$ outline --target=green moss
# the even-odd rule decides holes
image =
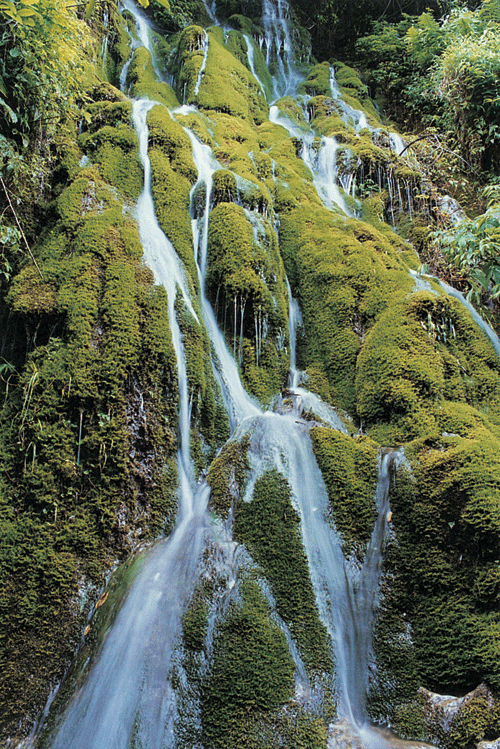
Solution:
[[[191,453],[198,472],[204,470],[217,451],[229,436],[229,425],[219,385],[215,379],[211,361],[210,342],[206,331],[193,317],[178,294],[176,301],[176,314],[182,334],[188,380],[188,388],[191,407],[192,430],[191,437]]]
[[[320,718],[308,714],[304,708],[292,702],[281,710],[269,715],[259,716],[252,727],[250,749],[259,749],[259,747],[291,746],[301,749],[324,749],[327,741],[327,728],[325,722]]]
[[[351,89],[361,96],[366,98],[368,91],[368,87],[362,82],[358,73],[351,67],[341,62],[334,62],[335,78],[338,85],[343,88]]]
[[[191,141],[182,126],[173,119],[165,108],[160,106],[155,106],[148,112],[147,121],[149,132],[149,149],[159,149],[168,159],[173,170],[183,176],[192,184],[197,180],[197,172],[193,161]]]
[[[202,693],[202,723],[204,742],[217,749],[249,746],[250,728],[258,717],[286,703],[293,695],[293,684],[294,664],[288,650],[285,636],[276,624],[270,620],[268,603],[255,582],[248,580],[240,583],[240,601],[232,606],[225,621],[220,627],[214,642],[214,658],[211,672]]]
[[[35,249],[44,280],[37,281],[28,266],[17,275],[8,301],[12,315],[24,321],[34,347],[19,375],[18,386],[5,398],[0,441],[2,499],[0,503],[1,545],[8,553],[0,557],[2,631],[10,632],[0,651],[1,671],[9,679],[1,712],[6,721],[29,721],[36,709],[45,702],[49,685],[60,679],[81,633],[83,613],[73,607],[82,581],[99,580],[111,562],[133,544],[170,526],[175,513],[176,468],[173,460],[176,450],[176,373],[168,323],[166,294],[152,290],[152,275],[140,265],[141,250],[136,227],[123,212],[123,202],[94,169],[82,169],[56,200],[59,214],[51,213],[52,226],[47,227]],[[130,135],[118,125],[117,140]]]
[[[377,480],[377,466],[378,450],[377,445],[370,440],[362,437],[353,439],[343,433],[320,427],[315,427],[310,432],[315,455],[326,484],[333,519],[346,547],[346,554],[354,548],[362,558],[365,545],[370,539],[376,515],[375,500],[375,491]]]
[[[267,221],[257,216],[247,215],[242,207],[231,203],[221,203],[215,207],[210,216],[206,291],[231,342],[234,353],[242,367],[243,374],[252,392],[266,402],[278,390],[288,366],[288,358],[283,346],[287,315],[286,292],[283,277],[283,270],[277,249],[276,235]]]
[[[142,165],[139,158],[138,145],[138,138],[132,128],[124,124],[106,125],[96,132],[83,134],[80,139],[80,144],[83,150],[91,159],[93,163],[99,164],[102,177],[113,186],[122,190],[125,195],[133,199],[137,199],[142,189],[143,177]]]
[[[306,80],[299,87],[298,92],[302,94],[306,94],[312,97],[319,95],[331,96],[330,75],[330,65],[327,61],[323,63],[313,66]]]
[[[210,42],[204,71],[199,92],[195,97],[194,90],[196,79],[193,74],[190,75],[185,99],[190,102],[196,99],[198,106],[206,110],[213,110],[227,113],[239,118],[246,118],[258,124],[264,121],[267,117],[267,106],[258,83],[244,65],[235,57],[217,40],[215,31],[209,30],[209,36]],[[196,72],[197,76],[199,69],[198,65]]]
[[[465,703],[452,721],[449,734],[444,740],[447,747],[457,747],[457,749],[474,749],[481,740],[494,740],[500,731],[500,705],[495,703],[491,695],[484,689],[479,688]]]
[[[207,632],[207,622],[208,608],[206,602],[201,599],[194,599],[191,603],[183,618],[183,641],[186,648],[196,651],[202,651],[204,646]]]
[[[423,683],[433,690],[472,689],[481,679],[497,688],[498,669],[493,660],[495,638],[491,636],[489,656],[481,634],[497,623],[497,579],[492,573],[492,561],[498,558],[499,506],[498,485],[500,465],[494,439],[488,429],[479,426],[465,438],[446,433],[442,437],[414,443],[408,451],[413,473],[399,472],[390,498],[399,545],[393,552],[391,564],[396,571],[393,595],[394,608],[407,616],[412,627],[415,655]],[[472,414],[466,411],[463,428]],[[455,424],[459,418],[458,411],[454,416]]]
[[[299,527],[300,520],[292,506],[290,488],[286,480],[274,470],[266,473],[256,482],[251,503],[240,502],[236,511],[234,531],[235,538],[247,546],[255,562],[261,566],[271,585],[278,612],[288,625],[308,667],[319,672],[332,669],[326,632],[319,619]]]
[[[235,202],[238,196],[236,179],[233,173],[227,170],[219,170],[214,173],[211,197],[211,202],[214,207],[220,203],[225,202]]]
[[[378,422],[388,425],[394,430],[392,440],[404,441],[420,434],[428,434],[435,429],[435,419],[431,412],[432,406],[442,395],[444,384],[443,362],[436,356],[433,342],[419,323],[411,314],[405,314],[408,305],[404,302],[393,306],[383,314],[367,337],[357,364],[357,407],[359,416],[368,427]],[[374,431],[386,440],[389,433],[383,427]]]
[[[154,68],[150,52],[141,46],[135,51],[134,56],[128,68],[126,81],[130,95],[137,99],[144,97],[164,105],[169,108],[174,108],[180,105],[173,90],[168,84],[162,81],[158,81]]]
[[[211,464],[207,476],[207,482],[211,487],[210,505],[223,519],[227,519],[234,503],[237,499],[245,478],[248,466],[246,456],[249,444],[248,436],[239,441],[233,440],[226,443],[219,454]]]

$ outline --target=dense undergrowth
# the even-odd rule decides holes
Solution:
[[[310,434],[328,492],[332,517],[347,551],[360,559],[373,525],[379,447],[404,445],[406,464],[394,477],[391,498],[394,534],[387,551],[383,597],[374,638],[378,667],[369,698],[372,717],[391,720],[405,736],[426,734],[418,686],[460,694],[482,683],[499,692],[500,500],[499,492],[500,364],[497,353],[460,303],[444,295],[433,280],[421,285],[410,272],[431,256],[428,233],[447,221],[436,198],[445,191],[461,199],[471,215],[485,210],[474,198],[478,185],[497,180],[498,55],[491,41],[500,21],[492,0],[473,10],[454,8],[443,22],[427,13],[379,22],[349,52],[357,67],[320,59],[326,44],[317,28],[311,32],[318,60],[308,61],[308,33],[298,27],[293,40],[304,67],[308,119],[289,96],[275,103],[297,127],[338,139],[341,168],[355,176],[356,189],[344,197],[356,217],[325,208],[289,130],[270,122],[263,91],[251,73],[245,36],[259,37],[260,3],[220,3],[216,11],[229,19],[232,30],[210,27],[205,73],[196,93],[208,17],[204,5],[188,0],[150,8],[159,30],[153,41],[160,65],[173,74],[172,86],[157,80],[149,51],[135,48],[124,85],[132,97],[148,96],[159,103],[148,114],[153,193],[158,220],[181,258],[197,312],[199,283],[193,254],[190,203],[197,176],[185,124],[212,148],[221,168],[214,176],[208,243],[207,293],[249,391],[266,407],[286,384],[290,353],[286,277],[304,316],[298,356],[306,386],[349,415],[366,435],[351,437],[316,423]],[[86,19],[45,0],[36,5],[20,2],[14,15],[0,3],[11,37],[3,36],[0,86],[2,209],[0,224],[1,427],[0,432],[0,734],[23,737],[82,640],[85,625],[112,565],[170,528],[175,516],[178,388],[166,293],[144,264],[133,211],[143,180],[129,98],[118,90],[120,70],[131,54],[132,16],[100,4]],[[331,702],[312,718],[293,699],[293,661],[261,585],[264,576],[312,678],[332,670],[329,644],[317,611],[290,488],[279,472],[267,472],[257,480],[250,503],[240,501],[248,472],[246,439],[225,444],[230,430],[211,365],[209,336],[178,298],[175,310],[185,343],[192,424],[192,455],[199,475],[209,468],[213,512],[225,521],[234,514],[234,537],[252,557],[235,598],[215,634],[210,672],[198,691],[203,739],[209,747],[325,746]],[[475,700],[439,741],[444,746],[470,748],[475,740],[498,732],[497,713]],[[195,660],[203,650],[213,590],[196,593],[184,619],[183,647]],[[388,114],[419,139],[405,157],[391,148],[389,125],[372,101],[375,95]],[[331,92],[331,66],[344,101],[364,115],[377,134],[348,122]],[[253,63],[268,97],[272,82],[258,43]],[[35,42],[45,39],[46,56],[34,63]],[[182,103],[196,103],[199,111],[166,112]]]

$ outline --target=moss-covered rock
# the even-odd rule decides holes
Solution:
[[[328,493],[331,511],[335,525],[343,540],[347,554],[354,548],[362,558],[365,545],[370,539],[376,515],[375,500],[375,491],[377,480],[377,460],[378,452],[377,445],[367,438],[361,437],[353,439],[342,433],[326,428],[316,427],[311,430],[311,438],[316,458],[324,477]]]
[[[255,484],[252,501],[239,503],[236,514],[234,531],[235,537],[246,545],[255,560],[262,568],[271,585],[278,611],[287,624],[301,651],[302,656],[308,668],[320,673],[332,669],[329,644],[324,625],[320,622],[301,538],[298,515],[292,506],[290,488],[286,480],[277,471],[265,473]]]
[[[240,584],[240,601],[232,606],[225,621],[220,628],[214,644],[214,658],[212,670],[202,694],[202,721],[204,741],[211,746],[228,749],[235,746],[246,747],[251,746],[252,727],[261,715],[265,715],[286,703],[292,697],[294,665],[288,650],[285,635],[269,616],[269,605],[256,582],[248,580]]]

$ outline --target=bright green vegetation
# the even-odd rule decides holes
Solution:
[[[245,544],[256,563],[260,565],[271,585],[278,612],[287,624],[300,649],[304,661],[309,668],[318,671],[330,671],[332,667],[326,630],[319,620],[300,532],[300,520],[292,506],[290,488],[286,479],[276,471],[267,471],[256,481],[252,502],[239,502],[236,513],[234,531],[235,538]]]
[[[380,21],[373,25],[373,33],[358,41],[358,55],[368,75],[369,82],[383,98],[391,116],[436,128],[449,134],[450,144],[474,169],[498,172],[498,146],[497,131],[500,57],[496,41],[500,20],[497,3],[487,0],[474,6],[476,10],[468,10],[466,4],[455,7],[439,21],[428,11],[415,18],[408,17],[396,24]]]
[[[129,87],[130,95],[136,98],[146,97],[153,101],[156,101],[168,107],[176,107],[178,104],[175,94],[169,85],[163,82],[158,82],[153,65],[151,55],[144,47],[139,47],[136,51],[127,72],[127,84]]]
[[[377,460],[378,454],[377,445],[367,438],[361,437],[353,439],[342,433],[326,428],[316,427],[310,431],[316,459],[325,479],[333,521],[344,542],[347,556],[354,545],[356,551],[362,558],[364,550],[363,546],[370,539],[376,515],[375,506],[375,491],[377,480]]]
[[[285,636],[278,626],[269,619],[269,606],[257,583],[250,578],[240,583],[240,599],[233,604],[226,619],[217,632],[214,647],[214,662],[202,695],[202,720],[204,743],[218,749],[234,747],[257,747],[259,723],[272,719],[273,713],[287,702],[293,696],[294,680],[294,664],[288,650]]]
[[[459,270],[465,273],[471,288],[467,297],[474,300],[479,306],[483,301],[487,303],[500,297],[500,267],[499,263],[500,247],[499,239],[500,219],[500,190],[497,184],[491,184],[483,190],[488,202],[486,212],[473,219],[464,219],[458,226],[434,232],[433,241]]]
[[[241,441],[233,440],[226,443],[217,457],[211,463],[207,476],[207,481],[211,488],[210,505],[223,519],[227,518],[244,482],[248,466],[246,455],[250,442],[247,435]]]
[[[191,191],[197,177],[185,124],[212,148],[222,168],[214,174],[209,228],[207,292],[247,388],[267,406],[286,382],[290,348],[285,270],[303,314],[304,330],[298,344],[298,365],[307,372],[309,388],[346,412],[366,434],[353,438],[323,427],[311,428],[311,438],[345,550],[361,559],[374,522],[374,496],[380,447],[403,445],[407,462],[394,478],[391,494],[393,536],[386,552],[383,594],[375,632],[377,668],[369,697],[371,717],[388,717],[405,737],[432,737],[417,687],[460,694],[484,682],[497,696],[500,691],[500,457],[500,363],[490,343],[461,305],[432,284],[422,291],[408,271],[421,265],[415,250],[428,252],[428,227],[436,208],[429,177],[453,195],[469,197],[470,221],[438,237],[480,290],[497,297],[498,7],[486,0],[473,10],[455,7],[444,21],[427,12],[417,17],[390,16],[368,28],[388,3],[368,0],[358,4],[320,1],[312,20],[306,2],[296,0],[294,10],[312,31],[317,61],[308,67],[307,33],[298,28],[292,37],[304,65],[307,113],[289,96],[276,105],[300,130],[337,138],[341,170],[355,176],[355,197],[345,196],[355,218],[324,207],[300,154],[300,143],[268,119],[268,104],[250,71],[244,34],[259,36],[260,3],[225,2],[216,11],[231,18],[232,31],[211,27],[199,0],[172,0],[169,8],[153,4],[152,13],[170,36],[152,36],[160,67],[173,74],[174,88],[157,80],[150,52],[138,47],[128,68],[127,93],[159,102],[148,113],[153,192],[158,220],[182,260],[197,322],[178,296],[174,310],[183,335],[192,412],[191,453],[199,476],[208,469],[212,510],[225,522],[235,507],[234,538],[246,548],[246,565],[217,624],[210,666],[195,684],[201,713],[201,742],[211,749],[289,746],[324,749],[333,698],[327,692],[320,719],[294,701],[294,666],[284,635],[272,617],[263,582],[267,585],[310,673],[320,679],[332,670],[329,642],[318,616],[290,487],[279,473],[269,470],[256,483],[251,503],[240,500],[247,475],[248,439],[228,441],[229,427],[211,365],[211,350],[200,312],[190,213]],[[0,234],[0,530],[0,735],[26,734],[79,643],[84,623],[110,564],[170,528],[175,514],[178,384],[166,293],[144,265],[132,207],[143,186],[130,100],[116,88],[123,63],[131,56],[132,17],[110,10],[106,58],[99,59],[105,35],[103,8],[88,3],[86,22],[49,0],[0,4],[0,17],[8,29],[0,41],[0,171],[37,264],[32,260],[2,188]],[[202,579],[184,616],[182,644],[188,674],[200,667],[220,581]],[[478,692],[438,741],[447,749],[472,749],[478,740],[499,735],[498,708]],[[392,118],[426,136],[403,158],[393,153],[388,133],[394,130],[368,96],[374,93]],[[346,121],[329,88],[331,64],[343,99],[379,130],[375,137]],[[335,60],[321,28],[337,39],[342,28],[352,65]],[[258,43],[253,58],[270,100],[271,79]],[[196,102],[199,111],[172,117],[166,109]],[[481,205],[477,183],[490,183],[491,207]],[[199,92],[194,91],[209,43]],[[194,209],[205,208],[200,186]],[[448,133],[438,141],[428,126]]]

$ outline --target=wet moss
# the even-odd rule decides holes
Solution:
[[[176,374],[167,318],[153,320],[162,308],[161,294],[152,289],[152,277],[139,262],[142,253],[135,225],[123,210],[123,200],[94,168],[86,168],[63,191],[35,250],[44,279],[38,284],[27,267],[16,276],[8,301],[12,314],[23,319],[33,345],[15,387],[6,397],[2,414],[2,435],[0,439],[2,498],[0,505],[3,544],[9,552],[0,558],[2,594],[2,631],[9,631],[9,641],[2,643],[1,670],[9,682],[3,693],[2,714],[6,723],[35,720],[32,711],[44,704],[50,686],[61,678],[73,649],[78,645],[84,614],[76,605],[80,585],[99,581],[114,558],[125,554],[137,543],[169,526],[175,512],[176,469],[172,459],[176,451],[175,423]],[[117,125],[117,140],[126,132]]]
[[[318,95],[331,96],[331,86],[330,82],[331,70],[329,62],[323,62],[312,67],[307,78],[299,87],[298,92],[313,97]]]
[[[156,106],[148,112],[147,121],[149,132],[149,149],[159,149],[168,159],[172,168],[192,184],[197,180],[197,174],[192,155],[192,146],[189,137],[180,124],[175,121],[164,107]]]
[[[391,308],[384,312],[368,335],[357,363],[357,411],[365,426],[377,425],[372,433],[383,443],[400,442],[435,431],[435,419],[432,413],[432,405],[441,398],[444,386],[444,376],[442,362],[436,355],[433,343],[414,316],[406,314],[406,302],[394,303]]]
[[[238,194],[236,179],[233,173],[227,170],[219,170],[214,173],[211,196],[211,200],[213,207],[214,207],[220,203],[227,203],[236,201]]]
[[[122,190],[125,195],[133,199],[137,199],[142,189],[143,177],[143,172],[139,157],[137,137],[131,126],[119,123],[111,125],[105,125],[96,131],[82,135],[79,142],[82,149],[89,157],[93,163],[99,164],[102,178],[115,187]]]
[[[169,108],[174,108],[179,105],[176,95],[171,86],[164,82],[158,80],[154,68],[150,52],[143,47],[139,47],[135,52],[128,69],[126,83],[128,88],[129,94],[135,98],[139,98],[144,97],[164,105]]]
[[[248,436],[239,441],[233,440],[226,443],[216,458],[211,463],[207,476],[207,482],[211,487],[210,507],[226,521],[239,495],[248,470],[247,453],[249,442]]]
[[[499,498],[497,489],[499,461],[492,432],[478,423],[466,438],[449,432],[413,443],[407,449],[412,471],[399,470],[391,496],[394,526],[399,540],[389,556],[389,569],[395,573],[391,603],[395,612],[404,617],[410,626],[417,668],[423,684],[434,691],[454,688],[466,691],[474,687],[482,680],[496,689],[498,682],[498,669],[492,658],[495,638],[490,627],[496,627],[498,582],[492,574],[491,562],[498,557]],[[469,409],[463,408],[464,420],[461,431],[475,416]],[[489,630],[491,649],[488,657],[483,638]],[[453,418],[456,425],[460,414],[455,411]]]
[[[342,538],[347,555],[354,550],[362,559],[366,544],[370,539],[376,517],[375,492],[377,480],[378,446],[371,440],[364,437],[352,438],[340,432],[321,427],[315,427],[310,432],[315,455],[326,484],[333,521]]]
[[[267,402],[279,387],[288,366],[288,357],[284,349],[287,314],[286,292],[283,277],[283,269],[277,249],[276,236],[267,221],[247,212],[240,206],[230,203],[219,203],[211,213],[209,231],[206,291],[225,332],[231,342],[234,353],[242,367],[243,374],[252,392]]]
[[[258,83],[242,63],[220,44],[215,33],[210,30],[209,35],[210,40],[206,62],[199,92],[196,97],[197,105],[203,109],[228,113],[235,117],[248,119],[258,124],[262,123],[267,117],[267,106]],[[193,101],[188,92],[187,101]]]
[[[249,747],[251,739],[251,727],[261,714],[265,715],[286,703],[293,695],[293,682],[294,664],[288,650],[285,636],[269,615],[269,605],[256,582],[249,579],[240,583],[240,600],[231,607],[224,623],[220,626],[215,638],[212,670],[202,691],[202,726],[204,742],[219,749],[237,746]]]
[[[278,611],[289,627],[293,637],[298,645],[305,663],[309,669],[318,672],[331,670],[331,660],[327,634],[319,618],[300,531],[300,520],[291,503],[291,491],[286,479],[275,471],[269,471],[256,481],[251,502],[240,502],[237,507],[234,529],[235,538],[246,545],[256,563],[260,565],[270,583]]]

